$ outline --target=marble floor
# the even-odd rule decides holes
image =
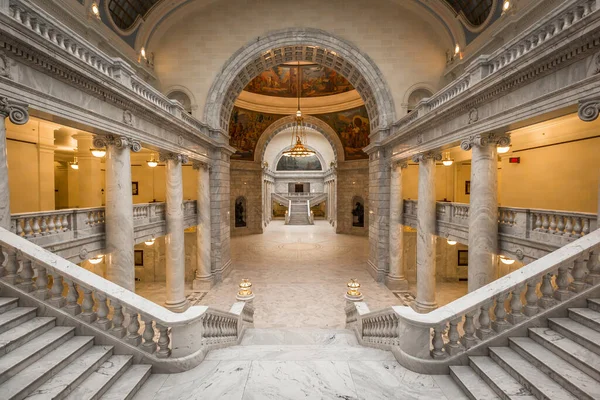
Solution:
[[[375,310],[393,305],[401,305],[402,301],[382,284],[375,281],[367,271],[368,247],[368,238],[336,234],[334,229],[325,221],[317,221],[311,226],[285,226],[282,221],[272,221],[263,234],[235,237],[231,239],[232,271],[226,279],[214,287],[201,299],[200,304],[212,306],[218,309],[228,310],[234,302],[239,283],[242,278],[249,278],[253,284],[255,312],[255,328],[302,327],[343,328],[345,323],[344,304],[345,285],[350,278],[357,278],[361,285],[361,290],[370,309]],[[467,286],[464,282],[443,283],[439,282],[437,288],[438,305],[444,305],[466,293]],[[164,283],[147,283],[135,285],[137,293],[159,304],[164,304],[165,298]],[[191,293],[191,282],[186,287],[186,295]],[[414,293],[415,288],[412,284],[410,288]]]

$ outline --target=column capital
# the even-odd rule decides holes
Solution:
[[[442,154],[436,151],[432,151],[430,152],[426,152],[413,155],[412,158],[413,162],[419,163],[419,162],[431,159],[435,161],[441,161],[442,159]]]
[[[119,149],[130,148],[131,151],[135,152],[139,152],[142,147],[140,142],[134,139],[127,137],[118,135],[114,135],[95,135],[93,140],[93,144],[95,148],[100,148],[110,146],[114,146]]]
[[[168,152],[159,152],[159,159],[161,162],[172,161],[183,164],[187,163],[189,160],[188,156],[186,155],[176,153]]]
[[[484,133],[470,136],[466,139],[462,141],[460,147],[466,151],[471,150],[473,146],[477,146],[481,147],[486,146],[509,146],[511,142],[510,138],[510,134],[506,133]]]
[[[198,170],[202,169],[206,171],[208,170],[209,172],[211,169],[211,168],[209,164],[205,162],[194,160],[192,165],[193,167],[193,169]]]
[[[599,115],[600,111],[600,99],[590,99],[584,100],[579,102],[578,116],[582,121],[587,122],[591,122],[597,119]]]
[[[29,118],[28,108],[28,104],[11,100],[6,97],[2,96],[0,99],[0,116],[4,118],[8,117],[12,123],[18,125],[22,125],[28,122]]]
[[[399,161],[390,161],[390,166],[391,170],[395,171],[398,168],[403,169],[408,167],[408,164],[406,160],[403,160]]]

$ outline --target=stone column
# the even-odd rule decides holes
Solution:
[[[102,205],[102,198],[100,182],[101,172],[100,158],[94,157],[89,150],[94,147],[93,142],[93,135],[88,133],[78,133],[72,137],[77,140],[78,148],[77,154],[79,167],[77,171],[79,191],[79,199],[78,204],[80,208],[94,207],[98,207]]]
[[[471,184],[469,215],[468,287],[469,293],[495,280],[495,272],[497,264],[498,244],[498,208],[497,181],[498,171],[497,149],[498,145],[506,146],[510,144],[510,138],[506,135],[483,134],[473,136],[461,143],[461,148],[466,151],[472,149]]]
[[[578,115],[581,120],[585,122],[590,122],[594,121],[599,118],[600,112],[600,97],[595,99],[591,99],[580,101],[579,104]],[[597,220],[597,229],[600,229],[600,182],[599,180],[598,189],[598,197]]]
[[[95,147],[106,147],[106,202],[105,213],[106,253],[105,257],[106,267],[106,279],[111,281],[131,291],[135,291],[134,240],[133,211],[131,177],[130,150],[137,152],[141,150],[141,146],[139,142],[125,137],[114,135],[96,136],[93,142]]]
[[[187,162],[187,157],[183,155],[171,153],[160,153],[160,161],[166,162],[166,234],[165,238],[166,268],[166,296],[165,307],[175,312],[182,312],[186,310],[189,305],[185,295],[185,254],[184,231],[183,194],[182,164]]]
[[[212,152],[211,171],[210,176],[211,204],[212,244],[211,248],[213,260],[213,273],[215,278],[215,282],[220,282],[229,273],[231,265],[230,244],[230,224],[231,220],[230,209],[230,161],[231,151],[227,148],[221,148]]]
[[[402,181],[402,169],[407,167],[407,163],[398,163],[396,162],[391,164],[390,189],[390,205],[389,240],[389,270],[385,280],[386,285],[389,289],[396,290],[408,290],[408,282],[404,276],[403,259],[403,204]]]
[[[422,153],[413,157],[413,161],[419,163],[418,187],[417,232],[417,290],[416,299],[413,307],[418,312],[425,313],[433,310],[437,307],[435,290],[436,290],[436,275],[435,271],[436,255],[436,209],[435,186],[435,175],[436,161],[441,160],[441,154],[433,153]]]
[[[214,282],[211,265],[211,218],[210,195],[210,171],[209,166],[205,163],[195,162],[193,166],[198,172],[198,186],[197,199],[198,221],[196,232],[197,242],[197,247],[196,251],[197,259],[197,264],[196,275],[193,284],[193,290],[207,290],[211,288]]]
[[[27,123],[29,119],[28,108],[28,104],[12,101],[5,97],[0,96],[0,227],[5,229],[10,230],[11,221],[10,206],[10,191],[8,173],[6,130],[5,119],[8,117],[13,124],[20,125]],[[1,251],[0,253],[0,259],[4,258]]]

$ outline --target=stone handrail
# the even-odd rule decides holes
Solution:
[[[430,97],[421,101],[414,110],[397,121],[393,125],[396,130],[404,129],[440,107],[444,104],[467,92],[478,83],[496,76],[498,72],[504,70],[508,66],[523,58],[547,42],[577,25],[585,26],[585,19],[592,14],[599,11],[597,0],[573,0],[565,2],[559,7],[554,10],[539,24],[534,24],[508,43],[490,55],[479,57],[464,69],[465,71],[448,85]]]
[[[42,302],[48,307],[61,310],[74,317],[82,324],[86,324],[124,343],[145,353],[145,358],[159,365],[167,365],[160,359],[169,359],[168,363],[185,358],[189,369],[200,362],[209,349],[239,342],[243,333],[243,325],[253,323],[253,308],[236,302],[229,313],[204,306],[193,306],[182,313],[174,313],[89,271],[82,268],[0,227],[0,265],[7,261],[0,270],[0,283],[21,291],[24,296],[31,296]]]
[[[207,126],[186,113],[179,103],[170,99],[141,78],[135,75],[135,70],[121,58],[112,58],[91,44],[84,38],[28,0],[7,0],[8,7],[3,10],[10,18],[35,35],[58,54],[67,54],[77,59],[88,67],[102,75],[104,80],[111,81],[115,84],[121,85],[135,93],[139,99],[147,102],[180,120],[187,126],[206,136],[210,136]]]
[[[446,366],[476,346],[480,348],[504,332],[527,323],[534,318],[580,294],[585,294],[600,287],[600,230],[596,230],[573,242],[493,282],[427,314],[419,314],[409,307],[397,306],[370,313],[365,311],[364,303],[354,303],[346,307],[347,325],[354,329],[362,344],[391,349],[400,363],[415,371],[441,371],[435,367],[436,362]]]

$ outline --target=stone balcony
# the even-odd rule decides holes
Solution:
[[[16,214],[11,215],[11,231],[16,234],[74,263],[78,263],[98,253],[102,253],[105,247],[105,208],[100,206],[95,208],[79,208]],[[158,237],[166,235],[166,203],[158,202],[154,203],[133,204],[134,238],[136,244],[144,241],[153,236]],[[184,210],[184,227],[188,228],[197,225],[197,205],[195,200],[188,200],[183,202]]]
[[[500,252],[525,263],[534,261],[595,230],[597,226],[597,214],[554,210],[532,209],[509,207],[499,207],[498,213],[499,233],[499,246]],[[437,202],[437,215],[436,234],[441,237],[458,241],[459,243],[468,244],[469,216],[469,204],[448,202]],[[404,200],[403,207],[404,225],[417,229],[417,200]]]

